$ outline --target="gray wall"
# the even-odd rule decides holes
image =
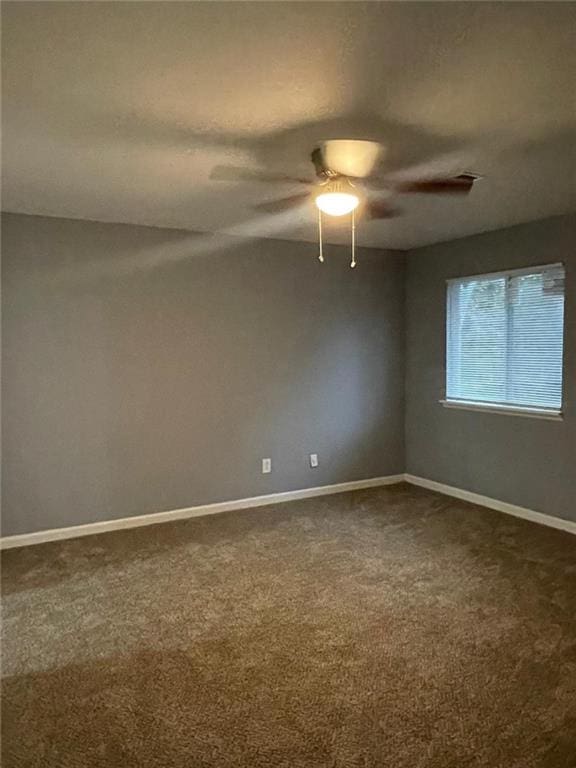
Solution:
[[[417,250],[409,255],[407,273],[406,472],[556,516],[576,520],[576,216],[564,216]],[[445,280],[452,277],[562,261],[567,270],[564,390],[564,419],[561,423],[509,415],[482,413],[444,408],[438,401],[445,395]]]
[[[349,249],[329,246],[326,265],[317,263],[314,246],[275,240],[251,241],[148,228],[4,214],[3,223],[3,535],[13,534],[406,471],[420,476],[569,519],[576,517],[576,217],[560,217],[402,254],[362,249],[357,270],[348,269]],[[456,276],[561,260],[567,267],[564,422],[444,409],[438,402],[445,390],[445,279]],[[273,457],[273,474],[261,475],[260,459]],[[320,468],[308,468],[308,453],[319,452]],[[404,413],[406,409],[406,459],[404,455]]]
[[[149,228],[5,214],[3,218],[3,470],[3,535],[8,535],[224,500],[403,472],[404,466],[404,255],[361,250],[357,270],[349,270],[349,249],[327,246],[327,263],[319,265],[314,245],[269,240],[249,241]],[[261,475],[261,457],[273,457],[273,474]],[[308,468],[308,453],[319,453],[320,468]]]

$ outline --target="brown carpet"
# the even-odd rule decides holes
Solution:
[[[313,768],[575,768],[576,759],[576,537],[415,488],[399,485],[10,551],[3,557],[4,616],[3,767],[65,768]]]

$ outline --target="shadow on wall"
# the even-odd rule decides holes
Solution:
[[[153,245],[128,249],[120,254],[110,251],[98,254],[98,258],[92,261],[64,265],[57,271],[46,276],[51,281],[59,282],[73,290],[77,287],[90,289],[99,281],[114,281],[125,276],[135,276],[142,275],[152,270],[162,269],[215,255],[222,255],[238,246],[238,238],[245,238],[253,240],[255,244],[262,238],[281,234],[283,230],[288,229],[296,223],[300,214],[297,209],[277,214],[255,217],[234,227],[236,234],[232,236],[215,233],[194,233],[175,230],[149,230],[155,233],[161,233],[161,242]],[[254,230],[259,232],[259,239],[253,235]],[[316,249],[310,245],[311,253]]]

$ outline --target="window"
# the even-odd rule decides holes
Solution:
[[[553,414],[559,414],[562,403],[563,317],[564,313],[564,267],[560,264],[542,267],[456,279],[448,282],[447,297],[447,375],[445,404],[489,405],[507,410],[513,409]]]

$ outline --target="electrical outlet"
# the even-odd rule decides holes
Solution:
[[[318,461],[318,454],[314,453],[313,453],[309,455],[310,461],[310,467],[313,468],[317,468],[319,464]]]
[[[266,474],[271,473],[271,458],[266,458],[262,459],[262,474]]]

